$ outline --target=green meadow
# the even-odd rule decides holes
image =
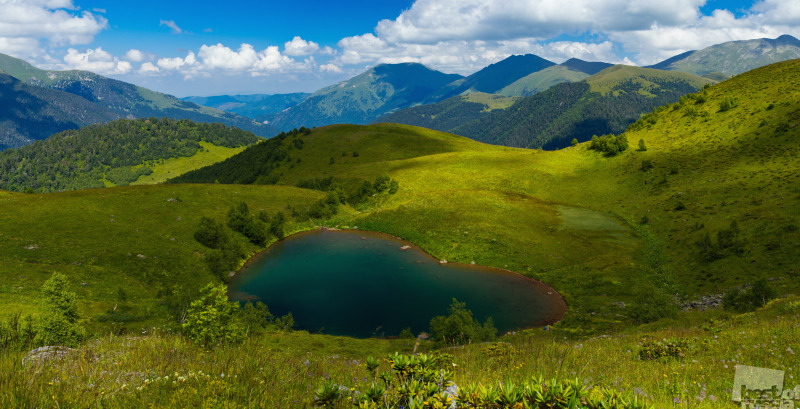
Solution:
[[[47,194],[0,193],[0,303],[8,314],[43,312],[39,287],[55,270],[66,275],[80,302],[81,321],[96,334],[76,355],[37,371],[20,368],[23,351],[0,352],[0,404],[24,407],[122,407],[155,405],[165,407],[300,407],[312,405],[314,392],[326,378],[355,389],[366,383],[365,357],[413,351],[414,339],[354,339],[299,332],[272,331],[248,338],[243,345],[202,350],[181,337],[169,307],[175,298],[193,297],[204,284],[217,281],[203,261],[207,249],[192,238],[202,216],[223,220],[230,207],[243,201],[254,211],[276,212],[307,208],[327,193],[294,187],[303,180],[331,177],[349,187],[385,174],[399,182],[399,191],[341,209],[328,220],[289,218],[287,234],[320,226],[350,226],[387,233],[409,240],[439,259],[509,269],[547,283],[561,293],[570,308],[564,320],[549,331],[534,329],[499,338],[510,345],[497,348],[478,343],[439,351],[454,355],[456,384],[494,385],[537,377],[580,380],[588,390],[607,388],[628,391],[656,407],[731,407],[730,392],[736,363],[786,370],[786,385],[792,387],[798,376],[798,268],[800,264],[800,130],[800,103],[791,97],[800,91],[800,61],[788,61],[741,74],[644,116],[625,133],[631,147],[611,158],[583,143],[556,152],[491,146],[450,134],[394,124],[328,126],[284,138],[279,148],[288,154],[268,168],[275,185],[222,185],[198,172],[194,180],[208,183],[120,187]],[[719,308],[685,311],[647,323],[634,311],[657,295],[684,300],[720,293],[766,278],[779,298],[755,312],[741,314]],[[642,359],[639,354],[648,341],[677,344],[682,349],[672,358]],[[258,163],[244,151],[207,169],[234,174]],[[119,304],[119,288],[128,294],[125,306],[135,318],[124,322],[100,322],[99,317]],[[419,351],[436,352],[434,345],[423,340]],[[247,243],[248,255],[262,249]]]

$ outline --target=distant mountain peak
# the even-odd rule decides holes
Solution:
[[[730,76],[739,74],[766,65],[791,59],[800,58],[800,41],[791,35],[783,35],[773,39],[766,38],[732,41],[718,44],[699,50],[686,52],[650,66],[648,68],[689,72],[698,75],[705,75],[710,73],[717,72]]]

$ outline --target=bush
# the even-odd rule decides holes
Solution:
[[[600,151],[607,156],[614,156],[628,149],[629,144],[626,135],[623,134],[616,136],[612,134],[608,134],[599,137],[595,135],[592,137],[589,149]]]
[[[723,307],[728,310],[733,310],[739,312],[745,312],[752,311],[767,304],[772,299],[776,297],[776,292],[769,284],[767,278],[761,278],[750,286],[747,290],[743,291],[737,288],[732,289],[725,294],[723,298]]]
[[[652,169],[654,166],[651,160],[647,159],[646,159],[642,161],[641,166],[641,171],[646,172]]]
[[[433,318],[430,323],[430,329],[433,339],[438,343],[453,345],[460,345],[475,341],[476,342],[493,340],[496,336],[497,331],[490,316],[482,325],[474,319],[470,310],[466,308],[466,304],[459,302],[454,298],[450,307],[450,315],[446,316],[438,316]]]
[[[194,235],[195,240],[206,247],[214,249],[219,249],[228,239],[223,225],[208,217],[201,217],[198,228],[195,232]]]
[[[239,304],[228,300],[226,286],[209,284],[201,290],[200,298],[192,302],[188,308],[186,321],[182,325],[184,332],[188,338],[198,345],[208,347],[220,344],[235,343],[241,342],[245,338],[246,330],[239,315]]]
[[[670,358],[681,359],[685,358],[688,354],[691,348],[691,344],[688,339],[678,338],[669,338],[671,339],[655,341],[647,339],[643,342],[638,351],[639,358],[643,360],[666,359]]]
[[[75,293],[67,290],[67,279],[63,274],[56,272],[42,285],[42,292],[47,299],[48,313],[42,318],[34,343],[38,345],[58,345],[75,346],[86,338],[86,331],[78,322],[79,317]]]
[[[628,309],[628,315],[638,323],[647,323],[656,321],[663,318],[672,318],[677,317],[678,307],[671,296],[653,286],[647,285],[638,290],[635,294],[633,302]]]

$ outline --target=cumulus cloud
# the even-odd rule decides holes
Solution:
[[[160,20],[159,26],[166,26],[170,28],[173,34],[182,34],[183,30],[172,20]]]
[[[248,73],[254,76],[278,72],[301,71],[310,69],[315,63],[312,56],[301,63],[280,52],[278,46],[270,46],[258,52],[251,44],[242,43],[237,51],[219,43],[215,45],[203,45],[196,54],[190,50],[185,58],[176,57],[172,58],[161,58],[156,61],[157,68],[167,71],[177,71],[183,73],[186,78],[194,78],[198,76],[209,76],[212,72]]]
[[[670,1],[648,0],[634,2],[627,0],[419,0],[394,20],[382,20],[377,24],[376,33],[387,41],[399,43],[432,43],[451,40],[501,40],[517,38],[552,38],[562,34],[591,31],[605,31],[643,29],[655,22],[671,25],[686,23],[696,19],[699,14],[699,8],[706,0],[676,0]]]
[[[342,69],[339,67],[333,64],[324,64],[319,66],[320,71],[324,72],[337,73],[341,73]]]
[[[126,52],[124,58],[132,62],[141,62],[147,57],[146,54],[141,51],[137,49],[130,49],[130,50]]]
[[[307,41],[296,35],[292,40],[285,43],[284,46],[284,50],[283,54],[290,56],[301,56],[314,54],[331,55],[336,53],[331,47],[320,47],[318,43],[311,41]]]
[[[800,35],[800,3],[795,0],[760,0],[738,17],[727,10],[716,10],[704,16],[699,9],[707,0],[644,0],[640,1],[612,0],[418,0],[394,20],[381,20],[373,32],[345,38],[339,41],[337,57],[333,61],[338,67],[405,61],[420,62],[439,70],[467,74],[514,54],[534,53],[557,62],[572,58],[620,63],[632,63],[630,57],[641,65],[650,64],[688,50],[704,48],[722,42],[767,37],[773,38],[783,34]],[[562,41],[563,38],[574,38],[580,41]]]
[[[140,74],[146,75],[159,73],[160,71],[159,67],[158,67],[153,64],[149,62],[144,62],[140,67],[138,71],[139,75]]]
[[[93,41],[95,35],[107,27],[107,20],[101,16],[97,16],[88,11],[78,12],[70,0],[0,0],[0,52],[12,54],[23,57],[41,54],[41,40],[46,40],[53,46],[87,44]]]
[[[91,71],[100,74],[126,74],[132,70],[132,66],[130,62],[126,61],[121,61],[99,47],[95,49],[89,49],[82,53],[73,48],[68,49],[67,53],[64,60],[68,68]]]
[[[185,58],[176,57],[172,58],[159,58],[156,63],[158,67],[167,70],[172,70],[189,69],[197,66],[197,62],[195,54],[190,50]]]

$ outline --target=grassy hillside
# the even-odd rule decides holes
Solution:
[[[475,92],[490,93],[496,93],[511,83],[525,76],[545,69],[554,65],[554,63],[532,54],[513,55],[503,60],[488,66],[462,79],[457,80],[437,90],[425,100],[425,103],[435,103],[451,97]]]
[[[0,153],[0,188],[8,190],[45,192],[130,184],[142,177],[154,174],[155,168],[162,172],[172,172],[159,166],[168,159],[192,158],[208,149],[200,143],[207,142],[217,154],[179,161],[182,165],[174,169],[187,171],[214,162],[207,162],[211,158],[221,158],[216,146],[234,149],[256,143],[259,138],[249,132],[219,124],[196,123],[186,120],[152,119],[120,120],[106,124],[90,126],[57,134],[45,140],[13,150],[7,150]],[[163,176],[156,175],[151,180],[164,180]]]
[[[529,75],[518,80],[505,87],[498,92],[500,95],[509,96],[526,97],[548,89],[560,83],[579,81],[589,76],[589,74],[572,70],[565,66],[557,65]]]
[[[342,123],[364,124],[390,112],[420,103],[434,91],[447,84],[459,79],[461,75],[441,73],[416,63],[403,63],[399,64],[382,64],[372,68],[350,79],[319,90],[297,105],[279,114],[270,124],[285,131],[303,126],[311,127]]]
[[[549,67],[545,69],[528,75],[515,81],[497,92],[505,96],[515,96],[526,97],[548,89],[555,85],[566,82],[576,82],[595,74],[613,65],[612,64],[597,62],[589,62],[573,58],[558,65]]]
[[[96,123],[105,122],[121,118],[121,114],[96,105],[78,96],[65,92],[28,85],[0,71],[0,151],[9,148],[16,148],[46,138],[55,133]]]
[[[218,122],[250,131],[259,136],[268,137],[278,132],[275,128],[235,114],[179,100],[175,97],[85,71],[74,70],[64,71],[47,71],[36,68],[24,61],[0,53],[0,70],[4,71],[28,85],[63,91],[80,97],[91,103],[127,118],[165,117],[211,123]]]
[[[465,95],[456,96],[434,104],[424,105],[403,109],[377,119],[374,123],[397,123],[418,126],[441,131],[447,131],[455,128],[467,122],[480,118],[497,109],[506,109],[516,102],[519,98],[505,97],[495,94],[488,94],[480,92],[476,92]]]
[[[579,82],[559,84],[545,91],[521,100],[507,109],[495,112],[447,131],[485,142],[508,146],[553,149],[569,146],[572,140],[587,141],[594,135],[611,133],[618,134],[643,114],[658,106],[676,101],[683,95],[696,91],[710,80],[684,73],[674,73],[636,67],[618,65],[606,69]]]
[[[800,61],[786,61],[742,74],[643,117],[626,134],[632,148],[610,158],[583,145],[552,152],[486,145],[446,133],[399,125],[331,126],[275,139],[273,150],[288,154],[293,160],[277,160],[259,144],[196,176],[244,174],[251,161],[270,159],[269,173],[278,186],[197,184],[124,187],[41,195],[0,192],[0,303],[10,311],[36,311],[41,304],[37,286],[55,270],[64,272],[83,303],[81,311],[91,324],[116,303],[118,287],[132,288],[134,312],[147,320],[114,324],[133,329],[167,322],[169,300],[213,279],[201,265],[205,249],[190,237],[201,216],[223,217],[232,203],[244,200],[253,209],[277,210],[308,205],[326,193],[291,187],[305,179],[331,176],[338,180],[370,180],[383,173],[400,182],[398,192],[364,206],[342,208],[338,216],[320,222],[386,232],[410,240],[440,259],[507,268],[544,281],[563,294],[569,306],[568,316],[551,331],[533,330],[502,338],[512,346],[477,344],[443,351],[454,356],[457,384],[517,384],[534,376],[573,378],[590,388],[624,389],[659,407],[712,408],[728,405],[735,364],[786,370],[787,379],[797,379],[798,296],[797,267],[800,263],[799,139],[800,103],[791,97],[800,91]],[[253,338],[242,346],[201,352],[180,337],[106,338],[83,347],[82,354],[29,376],[21,376],[20,354],[0,355],[0,400],[42,406],[94,404],[101,390],[86,385],[89,379],[102,387],[106,407],[122,407],[131,402],[158,402],[165,406],[261,405],[271,407],[310,404],[314,389],[327,379],[352,388],[365,388],[369,381],[362,365],[366,355],[413,349],[412,341],[359,340],[280,332]],[[753,313],[738,315],[716,308],[690,310],[644,325],[635,311],[660,296],[678,293],[683,299],[716,294],[766,277],[782,298]],[[677,357],[647,360],[638,357],[648,341],[682,345]],[[312,221],[293,220],[290,231],[312,227]],[[647,150],[634,150],[641,138]],[[563,338],[570,335],[583,337],[572,342]]]
[[[98,317],[116,304],[119,287],[128,293],[134,319],[126,325],[136,327],[165,324],[171,321],[169,305],[193,294],[199,287],[218,279],[211,275],[203,260],[208,249],[194,240],[193,235],[202,216],[222,219],[232,205],[243,201],[256,211],[263,209],[271,213],[285,209],[286,203],[307,204],[323,195],[318,192],[288,187],[212,185],[193,186],[175,185],[149,185],[86,190],[45,194],[4,193],[0,199],[0,303],[7,312],[36,312],[42,306],[38,288],[55,270],[68,276],[81,301],[81,311],[89,320],[89,325],[98,325]],[[243,243],[245,249],[250,255],[259,248]]]

